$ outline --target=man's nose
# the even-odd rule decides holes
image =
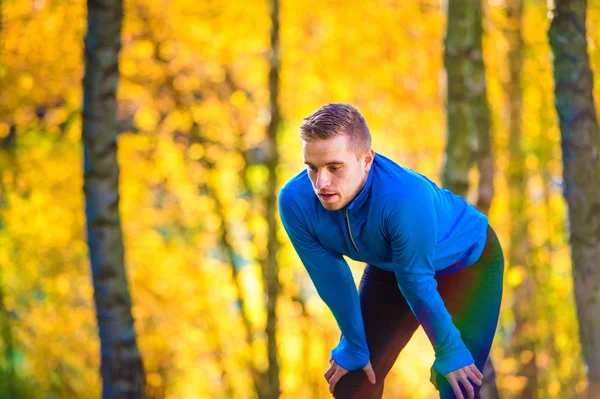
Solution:
[[[330,185],[330,179],[326,171],[322,171],[318,173],[316,183],[316,187],[317,189],[321,189]]]

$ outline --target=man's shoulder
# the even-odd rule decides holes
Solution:
[[[376,171],[376,178],[374,181],[374,191],[373,200],[379,203],[397,203],[426,195],[430,195],[431,190],[435,184],[425,176],[418,172],[407,167],[402,166],[387,158],[379,155]]]
[[[289,179],[280,190],[279,197],[280,202],[286,203],[292,200],[297,203],[306,202],[312,202],[305,200],[310,200],[314,195],[312,186],[306,170],[303,170]]]

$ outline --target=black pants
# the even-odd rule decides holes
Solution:
[[[382,398],[385,378],[401,351],[408,342],[419,325],[408,304],[398,288],[397,281],[394,273],[367,265],[359,285],[359,293],[368,346],[371,354],[371,362],[375,372],[377,383],[373,385],[369,383],[363,370],[352,371],[342,377],[336,386],[334,394],[335,398],[348,399],[375,399]],[[479,370],[483,372],[483,367],[488,357],[498,322],[502,293],[504,262],[503,252],[497,237],[492,228],[488,227],[486,244],[482,254],[475,264],[446,276],[436,277],[439,292],[465,344],[471,353]],[[456,398],[445,377],[437,374],[432,370],[432,380],[439,391],[442,399]],[[473,383],[476,394],[475,398],[479,398],[479,387]],[[463,388],[463,394],[468,397]]]

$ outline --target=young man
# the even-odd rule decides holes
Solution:
[[[288,181],[279,194],[280,215],[285,229],[320,296],[331,310],[342,332],[341,342],[332,350],[329,369],[324,373],[335,398],[369,399],[382,397],[385,378],[399,354],[418,326],[422,325],[434,348],[436,359],[432,367],[432,379],[442,398],[478,398],[483,376],[481,371],[488,356],[496,328],[501,302],[504,261],[501,247],[485,216],[459,196],[439,187],[422,175],[399,165],[372,150],[370,133],[364,118],[356,108],[348,104],[328,104],[306,117],[300,129],[306,169]],[[343,255],[367,264],[358,291]]]

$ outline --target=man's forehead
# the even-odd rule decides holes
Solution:
[[[338,136],[328,139],[317,139],[309,141],[302,141],[303,152],[306,154],[321,154],[334,152],[337,153],[344,153],[348,152],[348,144],[346,136]]]
[[[352,156],[345,148],[340,149],[334,148],[306,148],[305,146],[303,153],[305,163],[310,163],[315,165],[320,164],[337,164],[346,163],[348,158]]]

